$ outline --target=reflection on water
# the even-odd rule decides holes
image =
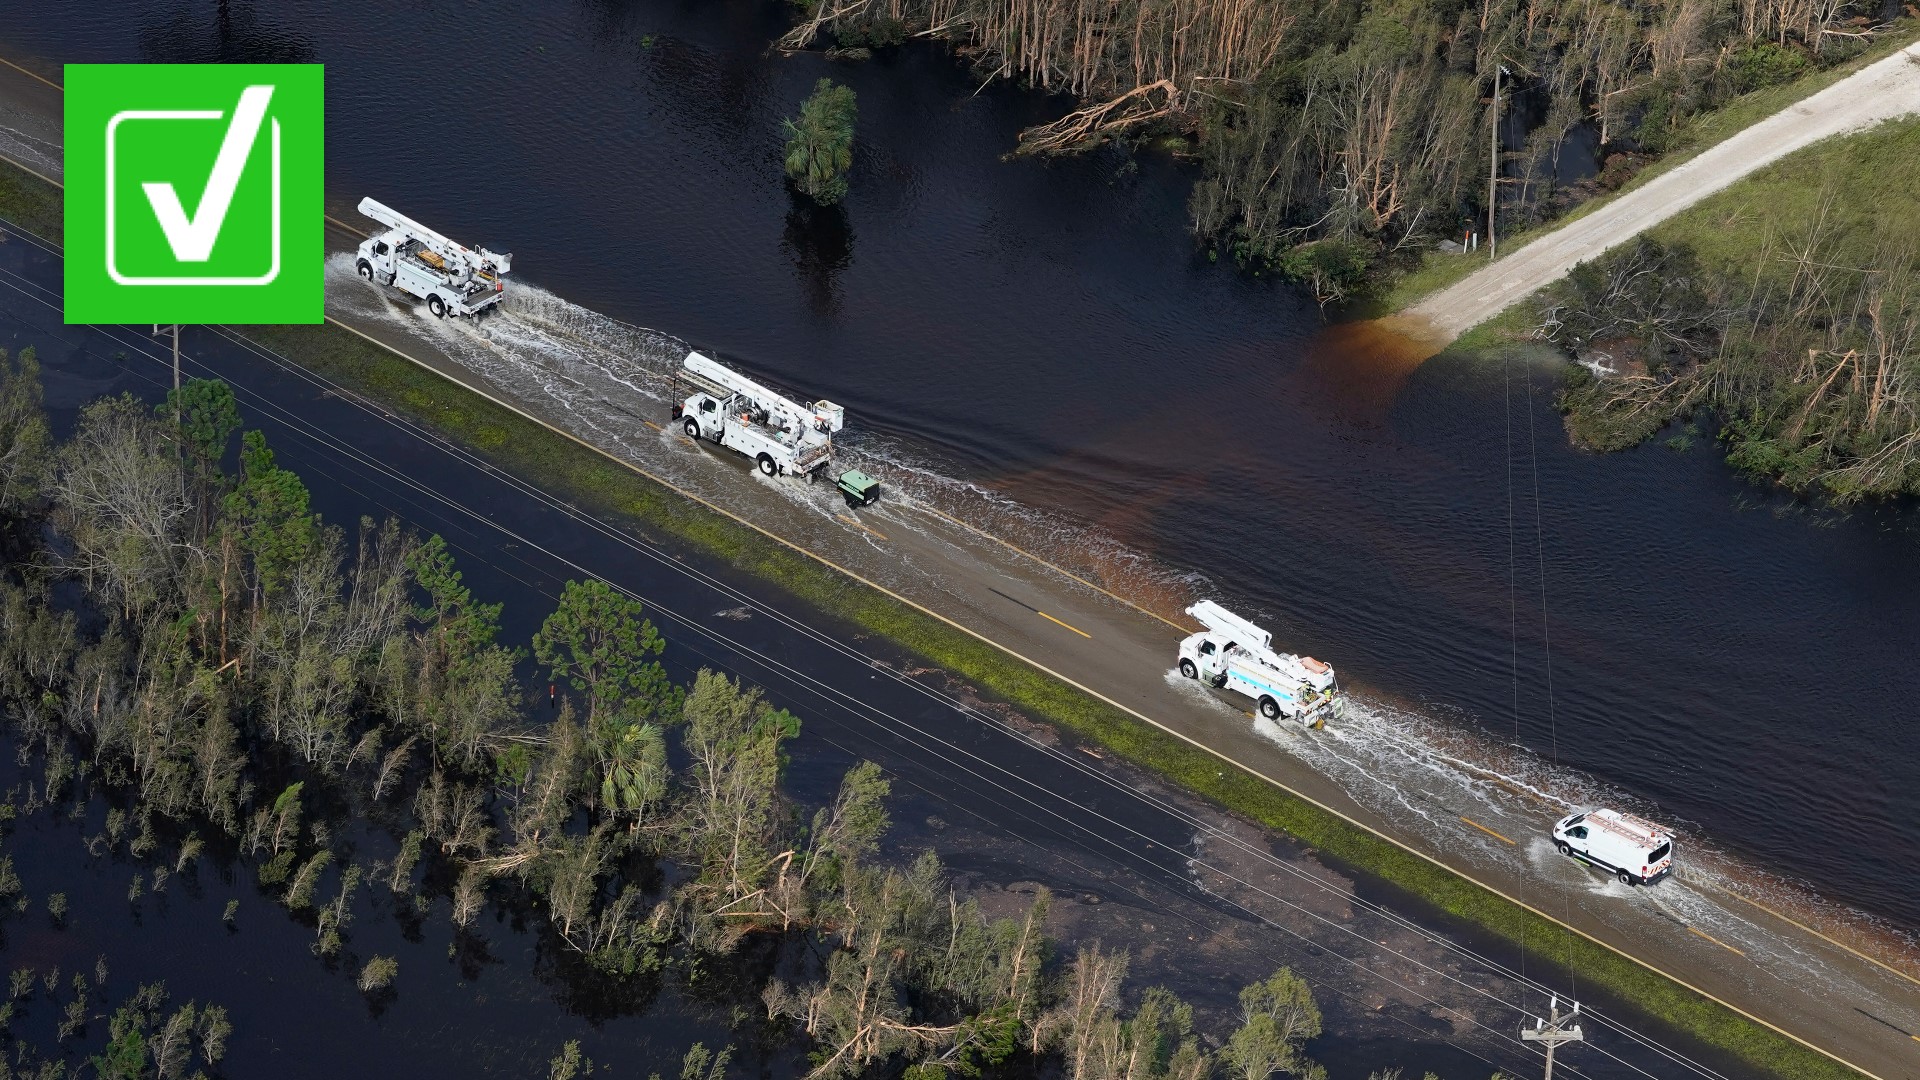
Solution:
[[[175,4],[170,11],[148,13],[141,21],[139,33],[140,60],[157,63],[318,63],[312,40],[294,29],[294,18],[281,14],[262,15],[256,2],[219,0],[214,4],[200,3]]]
[[[837,205],[824,207],[799,194],[793,194],[781,245],[783,251],[794,265],[796,275],[806,288],[812,300],[812,312],[817,318],[830,319],[839,313],[838,276],[851,263],[854,237],[844,208]]]
[[[1312,303],[1205,259],[1185,232],[1185,164],[1112,150],[1051,162],[1001,160],[1020,126],[1059,115],[1061,101],[997,86],[977,95],[966,71],[935,48],[900,49],[855,66],[767,53],[785,9],[753,2],[493,6],[475,20],[314,0],[233,6],[225,30],[210,5],[97,4],[46,20],[25,0],[0,0],[13,46],[71,60],[306,55],[328,64],[329,188],[334,206],[371,192],[455,235],[514,250],[517,270],[586,311],[713,346],[756,371],[848,406],[849,450],[919,497],[1099,576],[1164,611],[1218,593],[1362,684],[1431,712],[1440,722],[1637,794],[1669,817],[1906,926],[1920,926],[1920,906],[1903,869],[1920,859],[1920,729],[1904,721],[1920,691],[1910,643],[1920,639],[1920,540],[1906,512],[1812,513],[1733,480],[1710,446],[1599,457],[1568,449],[1552,406],[1555,370],[1532,361],[1419,356],[1354,327],[1323,331]],[[780,122],[827,73],[860,95],[859,161],[842,216],[798,218],[779,166]],[[398,58],[474,77],[474,98],[396,93],[392,76]]]

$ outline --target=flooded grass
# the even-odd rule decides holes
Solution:
[[[1856,1075],[1831,1059],[1727,1010],[1622,956],[1529,911],[1225,762],[1009,657],[996,649],[738,523],[705,509],[580,445],[334,327],[268,327],[249,330],[249,336],[368,396],[401,408],[415,419],[487,452],[499,465],[600,512],[623,515],[720,556],[736,569],[764,578],[977,684],[991,694],[1063,727],[1222,805],[1380,877],[1456,917],[1547,955],[1566,956],[1578,972],[1709,1043],[1777,1076],[1813,1079]]]
[[[494,463],[598,513],[619,515],[715,555],[977,684],[987,691],[1269,827],[1279,829],[1349,865],[1365,870],[1465,921],[1545,955],[1563,955],[1579,974],[1773,1076],[1816,1079],[1856,1075],[1827,1057],[1705,999],[1604,946],[1579,936],[1413,853],[1277,788],[1212,754],[1011,658],[986,643],[816,561],[770,536],[715,513],[588,448],[335,326],[249,327],[247,336],[488,456]],[[0,215],[44,215],[60,196],[33,180],[0,168]]]
[[[8,218],[21,228],[57,244],[63,242],[63,201],[60,191],[41,180],[13,167],[9,162],[0,163],[0,205]]]

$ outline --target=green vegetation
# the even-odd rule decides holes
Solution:
[[[847,174],[852,165],[857,106],[853,90],[823,77],[803,104],[798,118],[783,120],[783,129],[789,137],[784,149],[785,170],[797,189],[820,205],[832,205],[844,197],[847,190]]]
[[[573,1080],[590,1075],[594,1067],[591,1059],[584,1057],[578,1041],[570,1040],[563,1045],[561,1053],[549,1060],[549,1080]]]
[[[960,41],[985,79],[1010,78],[1080,98],[1083,108],[1021,134],[1019,153],[1068,153],[1112,139],[1178,134],[1204,167],[1190,203],[1195,234],[1251,269],[1301,282],[1325,303],[1377,288],[1394,272],[1423,269],[1436,285],[1448,260],[1424,257],[1423,249],[1485,219],[1493,73],[1503,63],[1513,75],[1506,91],[1544,98],[1545,115],[1520,147],[1505,151],[1501,232],[1512,236],[1628,182],[1654,158],[1689,151],[1816,88],[1850,59],[1912,37],[1911,19],[1883,27],[1878,0],[1844,0],[1821,8],[1777,0],[1660,0],[1650,5],[1578,0],[1419,3],[1414,0],[1353,0],[1327,5],[1298,0],[1143,0],[1115,18],[1080,7],[1023,0],[797,0],[804,17],[780,45],[795,50],[830,32],[841,44],[880,44],[918,33]],[[1593,125],[1605,166],[1596,180],[1562,190],[1553,179],[1563,137],[1580,123]],[[1697,121],[1720,107],[1748,101],[1711,125]]]
[[[83,974],[75,972],[56,1034],[57,1046],[48,1054],[9,1029],[8,1036],[15,1045],[8,1075],[59,1080],[87,1075],[66,1059],[77,1048],[67,1045],[79,1040],[82,1059],[101,1080],[143,1080],[180,1077],[205,1075],[196,1065],[211,1069],[223,1058],[232,1027],[224,1007],[188,1002],[168,1012],[168,994],[163,983],[145,984],[113,1011],[105,1029],[90,1022],[108,1017],[94,1012],[111,1004],[103,986],[90,984]],[[50,1007],[59,1001],[60,970],[55,966],[45,977],[45,997]],[[30,988],[22,991],[22,975],[31,986],[32,969],[15,970],[13,1000],[23,1002],[33,996]],[[91,1030],[107,1036],[98,1053],[85,1056],[85,1034]],[[11,1021],[13,1003],[0,1007],[0,1015]]]
[[[253,335],[306,365],[485,451],[501,466],[540,481],[582,506],[624,518],[716,554],[741,571],[776,584],[876,635],[887,638],[1034,715],[1045,718],[1261,823],[1281,829],[1454,915],[1546,955],[1568,957],[1586,980],[1595,980],[1701,1038],[1777,1075],[1801,1079],[1854,1076],[1832,1060],[1716,1005],[1632,961],[1486,891],[1451,872],[1224,763],[1221,759],[1014,660],[984,642],[877,592],[731,519],[717,514],[542,426],[535,424],[352,335],[325,328],[258,327]]]
[[[1420,857],[1226,763],[1221,759],[1015,660],[974,637],[853,580],[739,522],[718,514],[541,425],[529,421],[436,374],[336,327],[250,327],[249,336],[316,371],[486,454],[492,461],[600,514],[631,520],[643,534],[663,534],[724,559],[734,566],[900,645],[1034,715],[1052,721],[1253,820],[1288,833],[1453,915],[1514,942],[1524,940],[1540,955],[1565,957],[1588,979],[1770,1074],[1806,1080],[1855,1076],[1827,1057],[1700,997],[1604,946],[1591,942]],[[455,890],[456,919],[463,899],[476,912],[483,875]]]
[[[375,955],[363,967],[357,982],[358,988],[364,993],[372,993],[384,990],[390,987],[398,972],[398,962],[390,957]]]
[[[57,244],[63,241],[63,202],[61,192],[52,186],[14,167],[9,162],[0,162],[0,207],[4,207],[6,218],[19,227]]]
[[[1503,223],[1498,249],[1510,254],[1532,240],[1598,209],[1614,198],[1686,162],[1705,149],[1911,43],[1920,31],[1920,24],[1909,18],[1884,31],[1853,58],[1826,66],[1815,65],[1795,79],[1743,93],[1677,124],[1665,138],[1666,151],[1655,158],[1623,153],[1611,155],[1595,184],[1600,193],[1575,203],[1563,213],[1531,222]],[[1402,265],[1368,306],[1378,312],[1398,311],[1432,293],[1453,284],[1487,264],[1485,255],[1453,254],[1427,250]]]
[[[786,749],[801,721],[740,682],[702,668],[687,688],[671,685],[655,657],[667,647],[635,601],[602,582],[571,582],[533,640],[533,653],[586,700],[536,724],[498,636],[500,607],[475,601],[443,544],[363,519],[354,544],[313,512],[304,482],[277,464],[261,432],[245,429],[227,388],[197,380],[154,409],[126,394],[86,405],[68,442],[21,451],[15,462],[41,486],[16,505],[0,579],[0,721],[22,763],[42,762],[47,796],[68,788],[83,811],[96,793],[120,794],[88,849],[140,860],[127,897],[134,904],[200,851],[199,829],[219,830],[264,891],[314,929],[313,953],[330,961],[344,953],[362,887],[378,881],[446,914],[466,936],[490,906],[531,922],[581,978],[636,993],[660,979],[736,965],[735,1028],[766,1045],[789,1043],[810,1054],[810,1078],[843,1078],[909,1069],[918,1078],[1054,1072],[1082,1080],[1204,1080],[1215,1062],[1192,1027],[1192,1010],[1164,989],[1146,989],[1128,1009],[1125,953],[1085,947],[1065,966],[1052,962],[1044,890],[1021,916],[995,919],[962,898],[932,852],[902,866],[878,858],[891,783],[872,762],[854,765],[829,803],[804,816],[785,792]],[[157,983],[115,1011],[95,1072],[127,1080],[183,1076],[194,1058],[217,1062],[229,1030],[223,1010],[186,1005],[169,1012]],[[1283,968],[1242,995],[1245,1015],[1221,1060],[1237,1077],[1325,1077],[1301,1047],[1320,1031],[1320,1014],[1305,982]],[[0,370],[0,422],[27,431],[40,402],[30,359]],[[360,864],[352,821],[389,822],[398,846],[391,863]],[[376,954],[346,969],[357,988],[377,1000],[392,995],[399,961]],[[732,1054],[695,1045],[683,1059],[682,1079],[723,1080]],[[76,974],[59,1040],[85,1029],[93,987]],[[550,1063],[550,1076],[585,1076],[592,1068],[572,1043]],[[0,856],[0,894],[25,896],[10,861]],[[12,998],[32,996],[35,971],[14,972]],[[819,957],[821,963],[774,964],[781,953]],[[240,468],[230,475],[221,466],[237,440]],[[177,854],[161,856],[161,835],[180,837]],[[40,979],[51,998],[61,983],[57,968]],[[69,773],[76,759],[92,766],[76,784]]]
[[[1632,243],[1582,267],[1538,302],[1536,319],[1546,339],[1605,363],[1603,372],[1576,367],[1561,398],[1575,440],[1603,450],[1637,445],[1676,420],[1704,411],[1714,415],[1731,465],[1799,492],[1818,492],[1840,502],[1920,492],[1920,229],[1920,191],[1883,181],[1920,168],[1920,121],[1908,119],[1813,146],[1728,189]]]

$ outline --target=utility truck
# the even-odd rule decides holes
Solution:
[[[424,301],[434,317],[473,316],[499,303],[504,294],[504,279],[510,269],[511,255],[462,245],[368,197],[359,202],[358,212],[386,226],[386,231],[360,243],[356,263],[357,271],[364,279],[391,286]]]
[[[1612,874],[1625,886],[1652,885],[1671,871],[1674,840],[1671,829],[1628,813],[1603,808],[1567,816],[1556,823],[1552,831],[1556,849],[1563,854]]]
[[[1187,614],[1207,628],[1181,641],[1177,664],[1183,676],[1253,699],[1261,716],[1273,722],[1285,717],[1313,729],[1323,728],[1328,716],[1340,716],[1346,704],[1332,667],[1311,657],[1274,651],[1269,632],[1208,599],[1186,608]]]
[[[673,415],[690,438],[710,440],[753,459],[760,472],[769,478],[784,475],[803,476],[810,482],[829,465],[833,434],[844,427],[844,408],[825,399],[804,406],[694,350],[683,359],[680,378],[695,391],[673,407]]]

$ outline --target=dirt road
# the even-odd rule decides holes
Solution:
[[[1862,129],[1887,119],[1920,111],[1920,45],[1914,45],[1877,62],[1716,145],[1683,164],[1557,230],[1532,241],[1472,275],[1410,307],[1396,319],[1402,330],[1441,346],[1568,273],[1571,268],[1665,220],[1771,162],[1828,137]]]
[[[671,370],[687,346],[666,335],[622,324],[526,284],[516,284],[503,311],[480,326],[435,318],[354,276],[349,251],[359,236],[329,228],[328,313],[336,321],[734,515],[887,589],[966,630],[1281,785],[1504,893],[1550,911],[1553,917],[1886,1080],[1911,1075],[1920,1027],[1920,981],[1731,895],[1738,886],[1701,867],[1656,889],[1627,889],[1556,855],[1542,831],[1561,810],[1502,780],[1498,762],[1461,767],[1455,747],[1421,739],[1394,708],[1357,687],[1354,712],[1322,733],[1253,722],[1239,701],[1227,701],[1170,670],[1181,629],[1156,615],[1035,559],[893,485],[880,504],[850,513],[826,487],[758,479],[746,459],[693,444],[670,428]],[[23,73],[0,66],[0,99],[29,114],[40,87]],[[1540,1007],[1536,1000],[1503,1003],[1510,1010]],[[1595,1045],[1638,1035],[1621,1029]]]

